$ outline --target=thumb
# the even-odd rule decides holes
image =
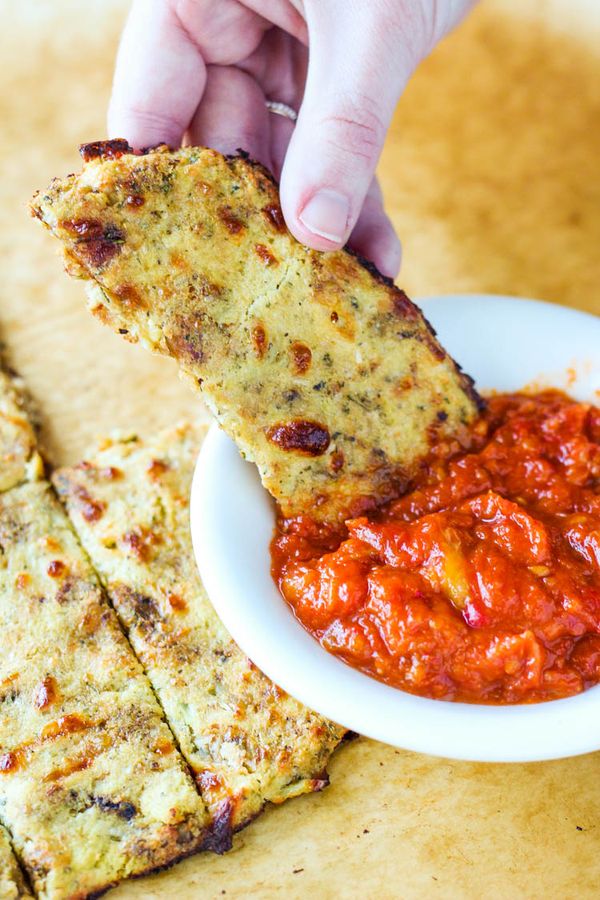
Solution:
[[[402,48],[408,23],[399,24],[394,8],[402,5],[379,1],[366,3],[344,0],[319,1],[305,4],[309,38],[309,64],[305,92],[296,127],[288,148],[281,176],[281,203],[288,227],[301,242],[316,249],[329,250],[341,247],[347,240],[357,220],[374,173],[397,101],[420,56]]]

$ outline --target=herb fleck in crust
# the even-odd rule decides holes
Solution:
[[[26,885],[24,878],[17,861],[12,851],[8,835],[4,828],[0,827],[0,897],[3,900],[21,900],[21,898],[32,897]]]
[[[209,817],[155,699],[149,683],[130,648],[59,503],[46,481],[19,486],[0,495],[0,541],[3,563],[0,569],[0,621],[4,650],[0,658],[0,813],[38,896],[49,900],[90,897],[124,879],[162,867],[201,849],[209,839]]]
[[[173,152],[163,147],[138,156],[119,142],[85,145],[83,173],[56,181],[33,199],[32,210],[64,244],[68,272],[88,281],[91,311],[129,340],[140,340],[156,352],[174,357],[247,458],[257,462],[264,483],[286,515],[309,511],[326,520],[358,513],[369,498],[383,500],[400,492],[435,439],[461,430],[477,414],[478,400],[471,382],[441,348],[430,326],[404,293],[369,264],[346,250],[324,254],[301,246],[287,230],[280,210],[277,186],[267,170],[243,155],[227,158],[214,151],[190,146]],[[297,421],[313,423],[323,437],[308,449],[301,441],[273,441],[274,428],[283,437]]]
[[[345,731],[302,706],[270,682],[237,647],[216,616],[196,571],[189,531],[189,496],[193,470],[205,429],[201,426],[183,425],[146,442],[136,439],[107,441],[81,465],[55,472],[54,482],[80,538],[104,584],[134,650],[144,666],[213,818],[211,845],[221,850],[229,847],[232,833],[256,816],[268,800],[277,803],[302,793],[320,789],[326,784],[325,765]],[[82,493],[103,509],[103,517],[90,521],[80,500]]]
[[[44,466],[37,446],[37,438],[32,421],[31,401],[19,376],[2,366],[3,361],[0,348],[0,492],[8,490],[24,482],[36,480],[43,477]]]

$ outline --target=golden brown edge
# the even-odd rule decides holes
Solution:
[[[232,822],[235,811],[234,798],[226,798],[219,805],[206,830],[199,839],[197,844],[175,856],[148,868],[112,882],[88,894],[82,895],[76,900],[88,900],[102,895],[122,882],[161,872],[170,868],[182,860],[198,853],[206,851],[221,855],[232,849],[234,835],[243,830],[262,814],[266,807],[279,805],[275,802],[265,799],[259,809],[234,826]],[[199,795],[202,797],[202,793],[180,747],[176,736],[169,723],[158,696],[150,682],[150,687],[163,714],[164,720],[168,726],[178,751]],[[326,767],[305,780],[311,783],[311,790],[304,793],[317,793],[329,785],[329,776]],[[96,575],[104,597],[109,606],[114,610],[110,595],[102,578],[96,571],[69,518],[69,522],[78,543]],[[62,494],[57,485],[64,477],[64,471],[58,468],[49,473],[51,488],[63,509],[65,505]],[[328,760],[340,746],[357,735],[347,731],[331,750]],[[119,620],[119,626],[148,679],[146,670],[131,644]],[[162,855],[168,856],[165,847]]]
[[[144,877],[159,873],[170,869],[185,859],[197,854],[206,849],[210,849],[203,842],[201,845],[184,851],[166,862],[159,863],[151,866],[139,872],[111,882],[91,892],[85,894],[77,895],[70,900],[93,900],[104,895],[110,890],[127,881],[132,881]]]
[[[245,829],[263,813],[266,807],[278,805],[266,800],[257,811],[233,828],[231,826],[231,818],[233,811],[233,805],[230,800],[224,800],[221,805],[222,812],[216,814],[215,818],[199,845],[188,849],[165,862],[160,862],[136,873],[111,882],[100,888],[85,894],[78,895],[70,900],[95,900],[122,883],[157,874],[170,869],[185,859],[206,851],[221,855],[231,850],[234,835]],[[313,779],[315,786],[312,792],[316,794],[329,785],[329,776],[326,769]],[[348,731],[342,738],[338,745],[332,750],[332,754],[346,743],[359,737],[354,733]]]
[[[0,338],[0,371],[6,375],[10,380],[15,400],[31,427],[36,441],[35,450],[40,458],[43,469],[40,477],[46,477],[49,462],[46,451],[41,441],[42,415],[36,400],[31,393],[23,377],[17,369],[12,365],[7,344],[4,340]],[[21,482],[13,487],[20,487]]]
[[[350,256],[381,285],[389,291],[392,301],[400,305],[421,317],[432,340],[452,365],[463,391],[480,413],[485,407],[485,402],[475,388],[474,381],[438,342],[436,331],[418,306],[394,282],[391,278],[381,273],[375,264],[350,247],[345,245],[341,251]],[[173,151],[165,144],[148,147],[136,152],[125,139],[118,138],[110,140],[102,140],[85,143],[79,146],[79,152],[85,162],[95,159],[116,159],[124,155],[145,156],[156,152]],[[238,148],[236,153],[223,156],[227,163],[241,163],[254,178],[257,187],[264,190],[275,189],[277,195],[273,199],[279,204],[279,183],[269,169],[253,158],[243,148]],[[41,218],[31,202],[30,207],[32,215],[37,218]],[[87,270],[90,278],[95,281],[94,276]]]
[[[269,801],[265,801],[259,810],[234,827],[230,826],[233,808],[229,800],[224,800],[222,806],[222,811],[217,813],[206,836],[200,844],[163,863],[148,868],[130,877],[137,878],[156,873],[170,868],[185,858],[205,850],[221,854],[231,849],[233,835],[245,828],[263,812]],[[124,155],[148,155],[164,148],[170,150],[164,145],[145,148],[137,154],[125,139],[113,139],[82,144],[79,149],[84,162],[94,159],[114,159]],[[342,251],[354,258],[362,268],[404,305],[421,316],[432,338],[437,341],[436,332],[422,312],[392,280],[379,271],[376,265],[346,245]],[[269,170],[240,147],[236,153],[225,156],[227,162],[240,161],[256,179],[260,188],[268,189],[264,182],[278,191],[278,182]],[[475,389],[473,380],[449,354],[445,353],[455,370],[464,391],[479,411],[485,406],[484,402]],[[325,770],[314,778],[316,792],[329,785],[329,776]],[[85,900],[100,896],[120,882],[116,881],[86,896]],[[338,746],[333,749],[332,754],[343,743],[356,736],[348,731]],[[32,206],[32,214],[37,217],[37,213]]]
[[[183,842],[178,839],[180,830],[186,831],[190,815],[182,821],[174,825],[165,825],[166,839],[157,845],[150,845],[145,848],[146,853],[156,858],[156,862],[139,871],[123,875],[89,892],[79,892],[69,897],[68,900],[87,900],[104,895],[108,891],[124,882],[169,869],[184,859],[204,851],[212,851],[219,854],[231,848],[231,838],[224,834],[215,838],[215,823],[209,820],[183,850],[176,849]],[[193,774],[182,752],[178,742],[168,722],[164,711],[141,662],[138,658],[123,629],[105,588],[74,528],[51,478],[52,474],[50,471],[47,478],[42,480],[50,495],[66,518],[66,525],[95,578],[103,601],[115,616],[116,625],[126,641],[131,653],[140,666],[148,682],[148,686],[160,711],[161,720],[168,729],[184,770],[188,775],[193,789],[199,797],[203,799]],[[10,830],[1,822],[9,836],[11,846],[26,885],[30,890],[32,896],[37,896],[34,877],[35,869],[29,866],[15,845]],[[19,484],[5,492],[5,496],[22,489],[24,484]]]
[[[205,850],[214,852],[220,855],[231,849],[233,836],[243,829],[262,813],[267,806],[285,802],[288,798],[284,797],[280,800],[264,799],[259,809],[234,825],[232,824],[236,811],[235,795],[223,799],[211,817],[204,841],[195,853]],[[345,730],[340,739],[330,750],[324,767],[315,772],[309,771],[303,781],[311,786],[301,793],[307,794],[319,792],[329,785],[329,779],[326,764],[338,747],[355,735]],[[161,701],[143,664],[132,645],[125,629],[119,619],[119,626],[150,683],[150,687],[163,715],[178,750],[200,796],[202,792],[198,785],[197,779],[186,758],[162,705]],[[50,473],[50,481],[54,493],[64,509],[72,485],[67,475],[71,467],[59,468]],[[96,575],[107,604],[114,610],[114,605],[106,582],[94,567],[93,562],[82,544],[75,528],[68,517],[78,542]],[[290,779],[284,786],[294,783],[294,779]]]
[[[190,850],[174,860],[137,874],[127,877],[134,878],[170,867],[181,859],[198,852],[211,851],[219,855],[228,852],[232,847],[233,836],[245,828],[261,814],[267,806],[275,806],[287,799],[280,801],[264,800],[259,808],[242,821],[232,824],[236,809],[234,796],[223,799],[212,816],[205,834],[198,847]],[[319,792],[329,785],[329,777],[326,765],[333,754],[342,744],[358,736],[352,732],[345,731],[339,741],[331,748],[325,766],[315,773],[308,773],[305,782],[312,784],[310,789],[303,792],[307,794]],[[59,467],[51,472],[49,476],[52,490],[64,509],[65,499],[69,492],[61,489],[60,484],[70,484],[65,478],[69,468],[63,469]],[[194,773],[188,763],[164,711],[159,697],[150,681],[151,690],[163,713],[164,719],[170,731],[177,748],[200,796],[202,792],[199,788]],[[80,546],[95,573],[107,603],[114,611],[114,607],[106,583],[97,572],[74,527],[70,521],[71,527]],[[149,677],[143,664],[130,643],[128,636],[119,620],[119,626],[147,678]]]
[[[35,897],[31,879],[28,871],[26,870],[19,857],[13,842],[12,834],[6,826],[0,823],[0,827],[5,837],[9,850],[12,854],[16,870],[15,875],[16,877],[14,882],[19,893],[18,897]]]
[[[383,274],[374,263],[346,244],[341,251],[355,259],[361,267],[373,277],[375,281],[387,289],[392,299],[392,303],[396,302],[415,313],[421,317],[432,339],[437,343],[437,333],[422,311],[391,278]],[[243,148],[238,148],[236,153],[225,156],[225,160],[233,162],[239,160],[248,167],[249,172],[266,180],[270,187],[275,187],[277,194],[276,199],[279,203],[279,183],[272,173],[262,163],[252,158]],[[474,381],[447,352],[445,348],[441,348],[444,356],[448,359],[453,366],[462,387],[466,394],[474,404],[479,413],[485,408],[485,402],[476,391]],[[79,149],[84,159],[86,158],[82,149],[89,145],[84,145]],[[149,148],[142,152],[146,154],[157,148]],[[127,152],[134,153],[130,146]],[[263,182],[262,187],[266,187]]]
[[[72,900],[92,900],[103,895],[111,889],[128,880],[133,880],[168,870],[187,858],[205,851],[220,855],[227,852],[232,848],[233,836],[245,828],[261,815],[267,805],[275,805],[266,800],[257,811],[234,827],[231,824],[233,805],[230,800],[223,800],[221,811],[217,813],[208,827],[191,846],[171,856],[168,851],[176,842],[176,838],[161,849],[159,862],[133,874],[112,881],[86,894],[80,894]],[[0,342],[0,368],[14,380],[18,396],[37,436],[40,428],[40,415],[36,404],[30,395],[20,375],[7,361],[5,345]],[[314,783],[313,791],[317,792],[329,785],[329,778],[326,769],[311,779]],[[12,846],[26,888],[31,891],[31,884],[28,870]],[[53,471],[48,472],[48,461],[42,457],[52,492],[63,505],[61,499],[52,482]],[[76,540],[83,553],[88,556],[73,528]],[[103,585],[102,593],[111,607],[110,598]],[[332,749],[332,754],[348,738],[346,734],[338,745]],[[174,735],[176,745],[186,767],[188,768]],[[201,796],[192,773],[189,772],[195,787]],[[111,144],[120,142],[105,142]]]

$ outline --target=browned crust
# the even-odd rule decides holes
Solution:
[[[12,842],[12,836],[7,828],[0,823],[0,837],[2,840],[2,848],[7,850],[12,855],[12,859],[9,865],[13,868],[9,873],[9,877],[16,888],[18,898],[28,898],[34,896],[33,888],[28,873],[24,867],[20,858],[19,858]]]
[[[103,895],[110,890],[128,881],[159,873],[170,869],[183,860],[204,851],[212,851],[218,854],[223,853],[231,849],[233,831],[230,832],[228,843],[226,834],[223,838],[222,850],[218,848],[213,836],[213,825],[201,832],[186,848],[174,853],[172,851],[180,842],[176,833],[161,847],[146,847],[143,852],[156,858],[156,862],[141,870],[126,876],[117,878],[99,888],[87,893],[78,893],[70,896],[69,900],[92,900]],[[24,863],[21,868],[25,875],[26,884],[33,883],[29,869]],[[182,822],[175,826],[171,826],[170,830],[174,832],[186,827]],[[236,832],[250,822],[235,829]]]
[[[79,145],[79,151],[85,162],[95,158],[114,159],[126,154],[134,154],[133,149],[125,139],[114,139],[110,140],[103,140],[86,143]]]
[[[124,879],[116,880],[92,892],[75,896],[69,900],[93,900],[106,894],[107,892],[125,881],[134,880],[169,870],[181,861],[207,849],[204,838],[203,843],[183,851],[178,855],[168,859],[168,861],[153,865]]]
[[[431,324],[422,312],[394,282],[391,278],[383,274],[376,265],[350,246],[346,245],[342,250],[357,261],[376,281],[389,290],[392,297],[401,296],[403,304],[408,308],[414,310],[415,315],[421,316],[433,339],[437,342],[437,333]],[[475,388],[473,379],[463,371],[462,367],[451,357],[446,353],[447,358],[452,362],[460,382],[469,398],[474,402],[478,410],[482,412],[485,407],[485,402],[478,393]],[[279,191],[279,183],[268,169],[242,149],[238,148],[237,153],[226,156],[228,160],[242,159],[261,176],[267,179]]]
[[[0,338],[0,370],[14,380],[17,389],[19,401],[36,436],[38,439],[41,426],[41,418],[40,411],[34,399],[20,374],[12,365],[9,357],[8,348],[4,341]],[[38,450],[47,463],[43,453],[43,449],[38,447]]]
[[[299,257],[315,274],[314,290],[325,294],[329,280],[344,293],[355,278],[361,291],[369,291],[369,281],[378,294],[370,346],[376,346],[376,328],[382,327],[387,341],[411,339],[401,358],[415,367],[416,383],[427,405],[419,405],[416,396],[401,399],[400,405],[410,411],[408,426],[416,435],[415,448],[403,434],[393,436],[385,429],[383,388],[365,405],[348,391],[335,414],[334,398],[345,382],[328,389],[326,403],[331,409],[331,440],[348,445],[347,452],[333,456],[337,448],[327,446],[322,410],[311,391],[303,398],[302,409],[289,407],[300,394],[292,389],[278,395],[271,376],[278,358],[270,362],[266,381],[282,416],[272,415],[260,430],[260,402],[255,398],[248,416],[239,418],[239,409],[245,409],[241,397],[226,402],[221,383],[208,383],[207,398],[215,413],[258,464],[264,482],[287,516],[311,506],[318,518],[341,520],[374,498],[381,503],[398,495],[414,475],[426,447],[439,433],[461,428],[482,406],[472,382],[440,345],[429,322],[399,288],[377,268],[349,248],[331,257],[331,272],[317,252],[299,249]],[[131,288],[127,266],[114,280],[111,258],[121,251],[110,229],[119,227],[100,213],[78,220],[78,204],[67,202],[55,229],[53,215],[45,223],[65,243],[67,261],[74,241],[79,248],[72,274],[91,280],[92,311],[126,336],[130,319],[134,338],[141,336],[150,348],[175,358],[196,387],[203,387],[204,371],[210,373],[223,349],[228,331],[191,302],[182,302],[181,312],[167,304],[169,324],[165,328],[158,322],[143,323],[140,299],[122,293]],[[255,212],[262,213],[275,231],[279,225],[265,209],[280,211],[275,178],[260,164],[242,152],[225,157],[207,150],[207,159],[219,160],[223,182],[241,179]],[[244,378],[252,379],[252,352],[259,361],[271,347],[268,321],[263,327],[264,335],[255,327],[251,339]],[[181,153],[170,159],[167,146],[143,151],[150,164],[142,169],[171,172]],[[356,439],[353,432],[362,413],[349,404],[364,406],[376,425],[377,439]],[[312,364],[298,354],[289,358],[286,378],[304,374]],[[93,149],[98,159],[114,155],[113,145],[96,142]],[[437,400],[451,410],[451,422],[444,427],[445,418],[435,418]],[[235,210],[225,205],[211,211],[215,219],[231,218]],[[350,377],[360,386],[369,381],[366,365]],[[120,309],[113,320],[97,288],[106,292],[107,304]],[[124,164],[127,171],[138,157],[128,146]],[[340,326],[339,337],[354,340],[354,334]],[[90,223],[85,243],[80,234],[83,221]],[[105,288],[102,274],[105,263],[110,267]],[[299,456],[324,457],[305,464]],[[391,409],[394,398],[388,391],[385,396]],[[320,440],[314,425],[324,427]],[[398,384],[398,395],[409,389]],[[325,355],[318,365],[330,365]],[[306,422],[303,432],[296,427],[299,422]],[[218,288],[211,284],[209,289],[219,296]],[[234,233],[231,245],[241,243]],[[314,390],[329,382],[317,381]],[[103,221],[103,231],[92,226]],[[313,423],[313,431],[308,435],[307,424]],[[352,366],[348,353],[344,365]],[[42,199],[53,206],[51,196]],[[60,197],[62,182],[55,187]],[[438,391],[443,384],[448,396]],[[230,227],[226,219],[219,227]]]
[[[206,839],[203,849],[210,850],[220,855],[230,850],[232,846],[232,840],[234,832],[247,823],[244,823],[235,830],[232,825],[235,808],[233,799],[229,798],[224,800],[220,803],[214,816],[210,831]]]
[[[233,827],[231,825],[234,809],[233,803],[230,799],[222,801],[223,811],[221,815],[217,814],[214,825],[202,849],[212,851],[219,855],[228,852],[232,847],[233,836],[245,829],[262,814],[267,806],[277,806],[270,801],[265,801],[257,811]],[[330,776],[325,768],[312,779],[312,793],[319,793],[330,785]],[[343,743],[359,737],[355,732],[346,732],[333,752],[339,750]]]
[[[437,333],[424,315],[391,278],[380,272],[376,265],[350,246],[344,246],[343,251],[350,256],[380,284],[388,289],[393,298],[400,297],[405,308],[414,310],[415,315],[421,315],[432,338],[437,342]],[[147,155],[167,146],[163,144],[144,149],[137,154],[125,139],[121,139],[95,141],[80,145],[79,151],[84,159],[101,158],[111,159],[125,154],[136,155]],[[238,159],[242,160],[253,169],[258,177],[266,180],[279,191],[279,183],[270,170],[239,147],[235,154],[230,154],[225,157],[228,162],[234,162]],[[453,358],[445,354],[453,364],[459,380],[465,392],[481,413],[485,407],[485,402],[475,389],[474,381]]]
[[[273,805],[266,801],[256,812],[234,827],[231,826],[234,807],[232,800],[224,800],[222,804],[223,809],[221,814],[217,814],[208,835],[204,837],[200,845],[187,850],[166,862],[151,866],[146,869],[131,876],[127,880],[133,880],[166,871],[185,859],[203,851],[212,852],[221,855],[231,850],[234,835],[245,829],[262,814],[267,805]],[[91,893],[72,898],[72,900],[93,900],[103,895],[109,890],[124,882],[123,880],[115,881]],[[314,779],[315,785],[313,792],[319,792],[329,785],[329,774],[324,770],[318,777]],[[342,739],[342,743],[358,737],[354,732],[347,732]]]

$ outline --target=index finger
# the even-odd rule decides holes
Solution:
[[[118,52],[108,115],[108,136],[126,138],[135,149],[151,147],[162,142],[174,147],[178,147],[200,101],[206,82],[206,67],[200,51],[180,25],[169,4],[155,0],[134,0],[122,36]]]

